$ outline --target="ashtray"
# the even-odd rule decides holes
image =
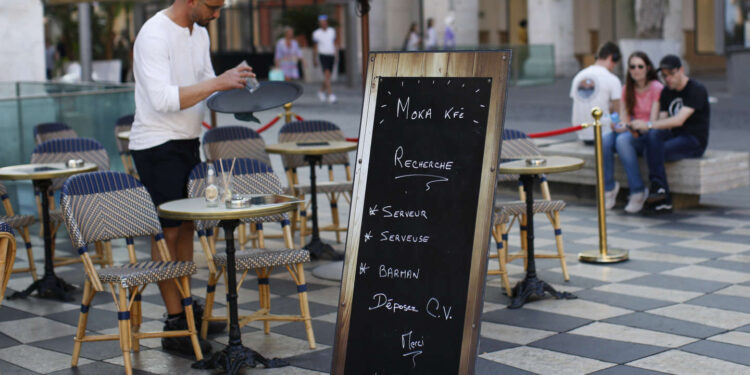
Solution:
[[[531,166],[542,166],[546,164],[546,159],[542,158],[527,158],[526,160],[525,158],[526,165]]]
[[[78,168],[83,166],[84,165],[84,161],[81,159],[70,159],[66,161],[66,166],[69,168]]]
[[[226,201],[226,207],[229,208],[243,208],[250,207],[252,203],[251,204],[251,199],[246,197],[235,195],[230,199],[230,200]]]

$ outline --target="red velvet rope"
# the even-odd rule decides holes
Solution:
[[[534,133],[528,134],[528,137],[533,138],[540,138],[554,136],[573,132],[578,131],[584,128],[581,124],[576,126],[573,126],[566,128],[559,129],[545,132]]]
[[[205,122],[202,122],[202,126],[208,129],[211,129],[212,127],[211,125]]]
[[[257,133],[261,133],[263,132],[275,124],[281,117],[279,116],[277,116],[267,124],[257,130]]]
[[[295,119],[298,121],[304,121],[304,119],[300,116],[296,114],[295,115]]]

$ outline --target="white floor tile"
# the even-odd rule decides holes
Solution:
[[[622,341],[647,345],[652,345],[664,347],[675,348],[697,341],[697,339],[683,336],[636,328],[613,324],[598,322],[593,323],[570,331],[568,333],[612,340]]]
[[[660,371],[673,374],[696,375],[738,374],[746,374],[750,371],[750,367],[745,366],[717,359],[676,350],[671,350],[631,362],[626,365],[656,371]]]
[[[683,291],[667,289],[623,283],[614,283],[612,284],[607,284],[592,288],[595,290],[632,296],[646,298],[679,303],[698,297],[704,293]]]
[[[43,374],[63,370],[70,368],[71,356],[57,352],[43,349],[27,345],[19,345],[0,349],[0,359],[14,364],[21,367]],[[91,363],[93,361],[80,357],[78,362],[79,366]]]
[[[750,314],[701,306],[685,304],[679,304],[646,311],[649,313],[711,326],[726,329],[733,329],[750,324]]]
[[[750,273],[737,272],[718,268],[695,265],[689,265],[691,266],[682,267],[662,272],[662,274],[676,276],[698,279],[710,281],[715,281],[729,283],[740,283],[750,281]],[[748,271],[750,272],[750,267],[748,267]]]
[[[697,249],[723,253],[734,254],[744,252],[750,250],[750,244],[744,243],[737,243],[721,241],[698,239],[694,240],[683,241],[672,244],[677,246]]]
[[[601,320],[630,313],[633,311],[594,302],[579,299],[569,300],[562,299],[558,300],[553,297],[549,297],[545,299],[525,304],[523,308],[558,314],[573,316],[586,319],[597,320]]]
[[[22,343],[27,343],[45,340],[63,336],[70,336],[74,335],[76,331],[76,327],[49,319],[42,317],[34,317],[25,319],[0,322],[0,332]]]
[[[557,332],[547,331],[508,325],[489,322],[483,322],[481,326],[481,336],[501,341],[524,345],[557,334]]]
[[[750,286],[738,285],[733,285],[715,292],[717,294],[728,295],[742,297],[750,299]]]
[[[708,338],[708,340],[726,343],[750,348],[750,333],[744,332],[734,331],[718,335]]]
[[[480,357],[514,367],[520,368],[524,370],[539,374],[560,375],[576,375],[590,373],[614,366],[615,364],[542,349],[527,347],[518,347],[509,349],[480,355]]]

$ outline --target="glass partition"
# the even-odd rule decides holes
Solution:
[[[28,163],[35,144],[33,130],[35,125],[47,122],[63,122],[75,130],[79,136],[93,138],[101,142],[109,154],[111,170],[124,171],[117,149],[113,129],[117,118],[134,112],[134,88],[130,85],[44,83],[40,82],[0,83],[0,126],[1,139],[0,146],[0,166]],[[32,214],[36,212],[31,195],[31,183],[27,181],[16,182],[2,181],[10,190],[15,206],[23,213]]]

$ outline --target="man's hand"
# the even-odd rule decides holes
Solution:
[[[611,130],[617,133],[621,133],[627,130],[626,125],[627,124],[625,124],[621,122],[616,124],[613,123],[609,126],[611,126]]]
[[[637,131],[645,132],[649,130],[647,122],[640,120],[633,120],[631,123],[631,129]]]
[[[216,91],[222,91],[245,87],[246,82],[245,79],[248,78],[255,77],[251,67],[246,65],[241,65],[226,71],[216,78]]]

